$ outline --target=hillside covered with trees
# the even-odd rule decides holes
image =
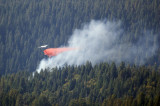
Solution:
[[[121,106],[160,106],[160,30],[160,0],[0,0],[0,106],[21,106],[25,105],[28,106],[49,106],[53,105],[64,106],[75,106],[79,105],[84,106],[102,106],[114,106],[112,105]],[[40,46],[47,43],[51,48],[64,46],[68,45],[68,41],[75,29],[81,29],[85,23],[88,23],[92,20],[106,20],[112,22],[120,22],[123,30],[123,34],[120,38],[118,42],[135,43],[143,36],[149,39],[139,43],[143,43],[148,50],[147,45],[149,45],[149,40],[153,39],[153,44],[157,44],[155,54],[148,58],[143,65],[139,64],[133,59],[133,64],[130,64],[125,61],[118,64],[115,61],[111,62],[105,61],[95,64],[87,60],[85,64],[79,65],[70,65],[66,64],[61,67],[55,67],[51,69],[48,68],[40,71],[40,73],[35,71],[41,59],[46,58],[43,54],[43,50],[38,48]],[[148,56],[144,49],[142,55]],[[139,59],[139,56],[135,57]],[[142,33],[147,33],[146,35]]]
[[[53,68],[51,73],[47,70],[42,71],[38,74],[37,72],[32,75],[32,73],[24,72],[20,72],[13,74],[7,75],[0,77],[0,105],[3,106],[15,106],[13,105],[20,106],[26,105],[41,106],[49,106],[53,105],[64,106],[64,105],[75,106],[81,105],[82,106],[100,105],[105,106],[125,106],[123,105],[132,106],[160,106],[160,67],[154,66],[143,66],[139,67],[127,65],[127,67],[123,61],[118,67],[115,63],[110,64],[106,63],[102,63],[98,65],[93,66],[89,61],[85,65],[77,66],[70,66],[66,65],[65,67],[59,68]]]
[[[124,24],[122,26],[126,33],[125,39],[130,42],[134,42],[137,38],[138,39],[142,31],[149,31],[153,34],[155,38],[160,39],[159,35],[160,27],[160,0],[100,0],[102,1],[96,0],[66,0],[68,1],[60,0],[24,0],[0,0],[0,62],[0,74],[18,72],[16,71],[25,70],[31,72],[35,71],[38,63],[44,56],[43,55],[42,50],[38,49],[37,47],[44,44],[47,44],[51,47],[58,47],[62,45],[67,45],[68,40],[74,29],[82,27],[81,25],[92,20],[93,19],[97,20],[106,19],[110,21],[120,21]],[[156,63],[159,64],[160,59],[159,52],[157,52],[156,56],[151,59],[149,63],[152,64]]]

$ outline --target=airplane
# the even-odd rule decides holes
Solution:
[[[49,45],[43,45],[39,47],[37,48],[45,48]]]

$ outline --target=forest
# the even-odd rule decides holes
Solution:
[[[89,61],[85,65],[77,66],[71,66],[67,65],[61,68],[53,68],[52,71],[44,70],[39,73],[35,72],[34,74],[24,71],[18,72],[14,74],[10,74],[0,77],[0,106],[21,106],[25,105],[30,106],[28,105],[39,106],[49,106],[53,105],[64,106],[64,105],[69,106],[91,106],[89,105],[116,106],[159,106],[160,104],[160,65],[158,68],[156,65],[152,66],[144,66],[136,67],[134,64],[133,66],[127,65],[123,62],[117,66],[114,62],[110,64],[106,63],[101,63],[97,65],[93,66]]]
[[[30,105],[37,106],[68,106],[75,106],[79,105],[84,106],[96,105],[101,106],[125,106],[160,106],[160,47],[159,49],[160,41],[160,0],[0,0],[0,106],[21,106],[25,105],[30,106]],[[115,22],[120,21],[125,35],[118,41],[125,41],[134,43],[141,37],[143,32],[149,33],[154,41],[153,43],[159,45],[153,56],[149,57],[144,64],[138,64],[133,58],[133,64],[127,63],[127,61],[123,61],[118,64],[113,61],[113,62],[104,61],[97,64],[92,64],[92,61],[86,61],[85,64],[79,65],[70,65],[66,64],[62,67],[55,67],[51,69],[47,68],[40,71],[40,73],[36,72],[36,69],[41,59],[46,58],[43,53],[43,51],[37,47],[46,44],[53,48],[55,47],[59,47],[68,45],[68,41],[74,30],[82,28],[83,24],[90,22],[92,20],[105,20]],[[148,40],[140,42],[145,44],[147,50]],[[148,56],[148,54],[144,50],[143,55]],[[135,59],[139,58],[138,54]]]
[[[11,73],[25,70],[31,72],[35,71],[36,67],[40,60],[44,57],[42,50],[38,49],[39,45],[47,44],[51,47],[59,47],[62,45],[67,45],[70,36],[75,28],[81,28],[82,24],[89,22],[93,19],[96,20],[106,19],[112,21],[120,20],[123,24],[122,26],[126,33],[125,39],[130,42],[133,42],[140,37],[141,30],[145,31],[149,30],[159,42],[160,38],[159,36],[160,30],[160,1],[158,0],[105,0],[76,0],[69,0],[65,1],[61,0],[24,0],[0,0],[0,51],[0,74]],[[159,63],[160,59],[160,52],[158,48],[156,56],[155,54],[150,61],[149,64]]]

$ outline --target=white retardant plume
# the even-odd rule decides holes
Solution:
[[[101,62],[114,62],[119,63],[122,61],[132,64],[132,63],[139,62],[140,64],[144,64],[146,60],[147,59],[152,56],[153,56],[157,48],[157,44],[155,44],[153,35],[148,34],[144,34],[144,37],[139,38],[139,40],[134,44],[127,42],[120,42],[121,37],[124,32],[122,28],[121,27],[121,22],[97,21],[93,20],[89,23],[84,25],[82,29],[76,29],[69,40],[68,45],[67,47],[76,48],[78,48],[76,50],[72,51],[68,51],[60,54],[54,57],[41,60],[39,65],[37,69],[37,73],[41,71],[41,69],[50,68],[50,69],[56,67],[63,66],[64,64],[73,65],[79,65],[84,64],[87,62],[85,61],[90,61],[93,65],[98,63]]]

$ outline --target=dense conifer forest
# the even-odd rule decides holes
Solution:
[[[53,105],[64,106],[75,106],[79,105],[86,106],[94,105],[111,106],[115,105],[118,106],[160,106],[160,51],[159,47],[160,43],[160,0],[0,0],[0,106],[21,106],[25,105],[42,106],[49,106]],[[39,73],[35,72],[36,68],[40,61],[44,57],[42,50],[37,48],[41,45],[47,44],[51,47],[58,47],[67,45],[69,39],[75,29],[81,28],[83,24],[91,21],[92,19],[97,20],[120,21],[125,32],[124,36],[119,40],[130,42],[136,42],[141,36],[143,32],[149,32],[155,40],[158,46],[155,55],[149,58],[144,65],[139,65],[129,64],[126,62],[121,62],[119,65],[114,62],[103,62],[93,65],[92,62],[88,61],[83,65],[66,65],[62,67],[56,67],[52,69],[47,69],[43,70]],[[144,40],[143,44],[148,44]],[[144,50],[144,55],[146,55]]]
[[[58,47],[62,45],[66,45],[70,36],[75,28],[81,28],[81,25],[94,19],[96,20],[105,19],[112,21],[116,20],[120,20],[123,24],[123,28],[127,34],[126,39],[133,42],[140,36],[138,32],[149,30],[159,39],[160,23],[160,1],[158,0],[105,0],[77,0],[79,1],[71,0],[66,1],[62,0],[24,0],[0,0],[0,51],[0,69],[2,74],[7,73],[11,73],[16,72],[20,70],[26,70],[32,72],[36,69],[38,62],[44,57],[41,49],[36,48],[43,44],[47,44],[51,47]],[[151,63],[159,62],[160,59],[159,52],[158,52],[156,57],[153,58]]]
[[[106,63],[101,63],[97,65],[93,66],[89,61],[85,65],[77,66],[69,66],[67,65],[61,68],[53,68],[51,72],[46,70],[42,71],[39,74],[35,71],[34,76],[28,72],[20,72],[13,74],[7,75],[0,77],[0,105],[4,106],[6,105],[8,106],[13,105],[20,106],[24,105],[43,106],[57,105],[62,106],[67,105],[72,106],[83,105],[81,106],[91,105],[114,106],[112,105],[119,106],[125,106],[123,105],[132,106],[160,106],[160,67],[154,66],[141,66],[139,67],[127,65],[127,67],[123,61],[118,67],[114,62],[110,64]]]

